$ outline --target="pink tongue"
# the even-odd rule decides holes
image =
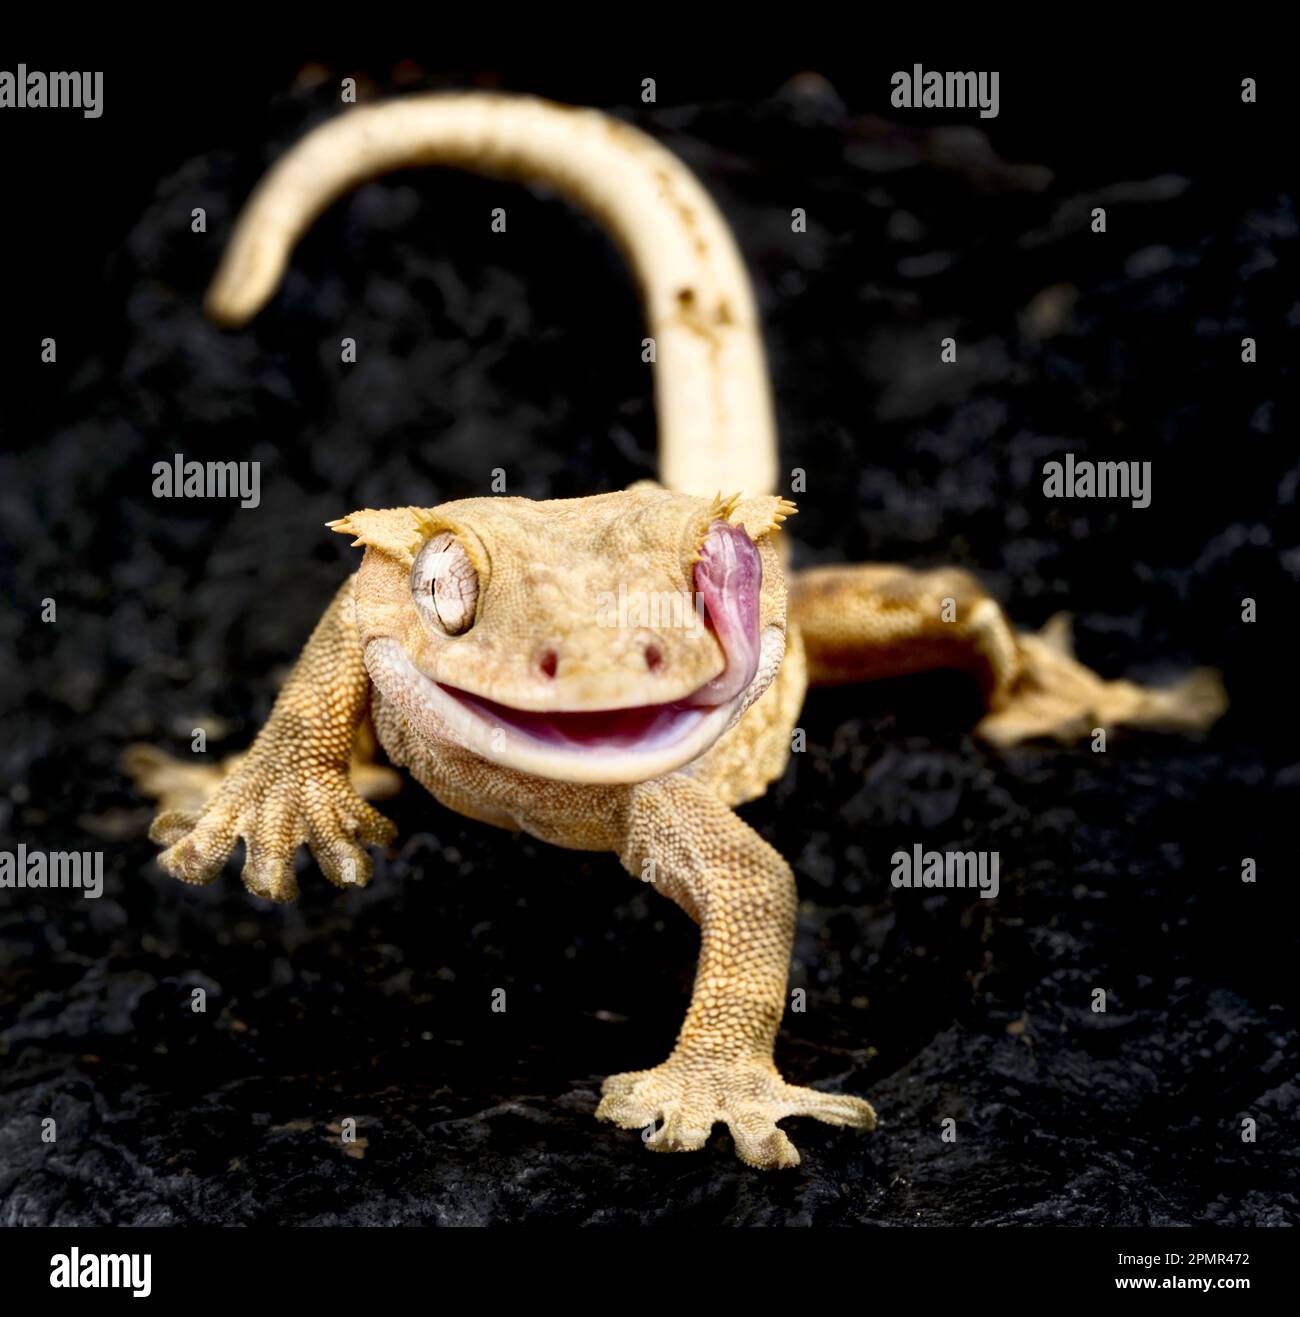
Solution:
[[[758,608],[763,566],[757,549],[743,528],[717,521],[711,527],[695,569],[695,585],[703,599],[728,663],[723,673],[694,693],[686,703],[694,705],[719,705],[731,701],[751,684],[757,670],[760,650]]]

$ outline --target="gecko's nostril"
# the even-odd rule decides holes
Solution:
[[[658,670],[662,665],[664,660],[662,651],[658,645],[652,643],[646,646],[644,653],[645,661],[648,668],[652,672]]]
[[[547,648],[540,657],[538,665],[543,675],[548,678],[554,678],[558,667],[558,657],[555,651]]]

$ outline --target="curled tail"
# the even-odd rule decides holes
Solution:
[[[247,203],[206,298],[207,313],[219,324],[238,327],[257,313],[275,292],[297,239],[332,202],[360,183],[392,170],[418,166],[450,166],[482,174],[547,183],[602,224],[621,247],[638,277],[656,357],[655,383],[662,482],[672,490],[709,497],[721,489],[764,495],[776,489],[776,444],[769,383],[750,283],[729,227],[699,182],[679,159],[642,132],[599,112],[521,96],[473,93],[420,95],[347,110],[297,143],[262,180]]]

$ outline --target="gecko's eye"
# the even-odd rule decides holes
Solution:
[[[423,617],[439,631],[452,636],[462,634],[473,625],[479,589],[478,576],[464,548],[451,532],[440,532],[425,543],[417,555],[412,568],[411,586],[414,599]]]

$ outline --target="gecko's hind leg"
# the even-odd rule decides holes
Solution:
[[[1097,728],[1128,726],[1172,732],[1197,732],[1210,727],[1227,709],[1227,699],[1219,673],[1211,669],[1195,669],[1165,688],[1148,687],[1124,680],[1104,680],[1074,658],[1068,614],[1056,614],[1038,634],[1018,634],[1019,660],[1008,683],[994,693],[988,712],[975,730],[989,742],[1006,745],[1046,735],[1067,742],[1087,737]]]
[[[969,670],[980,679],[988,711],[975,730],[982,738],[1004,745],[1044,736],[1074,742],[1095,729],[1127,725],[1175,731],[1205,730],[1228,706],[1218,673],[1197,669],[1163,690],[1102,678],[1074,659],[1068,616],[1057,615],[1037,634],[1017,632],[1001,609],[968,573],[955,569],[924,571],[866,565],[814,569],[795,576],[791,596],[791,616],[803,635],[811,684],[842,684],[941,668]]]

